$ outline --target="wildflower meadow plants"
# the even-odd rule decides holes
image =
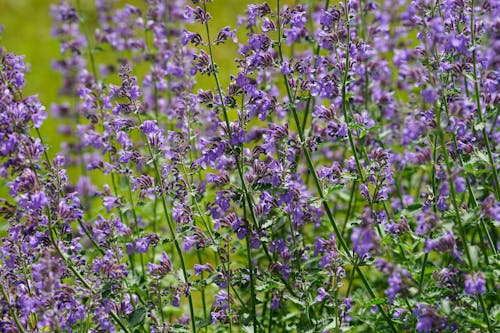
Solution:
[[[77,2],[62,0],[51,5],[52,34],[60,43],[60,57],[53,60],[53,69],[62,79],[58,100],[46,106],[36,97],[23,94],[28,59],[0,48],[0,181],[6,188],[0,202],[0,332],[392,332],[498,332],[500,328],[499,282],[500,278],[499,244],[500,198],[499,169],[500,3],[496,0],[273,1],[248,4],[244,12],[235,13],[234,26],[220,27],[213,14],[225,1],[146,0],[132,5],[112,0],[96,0],[92,20]],[[58,119],[57,146],[49,146],[41,128],[46,118]]]

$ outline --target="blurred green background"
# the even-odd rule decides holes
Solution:
[[[58,0],[0,0],[0,24],[3,28],[3,32],[0,36],[0,44],[8,51],[20,55],[25,55],[25,62],[30,65],[30,70],[26,77],[25,95],[37,94],[49,113],[51,103],[58,101],[58,91],[62,81],[59,73],[52,70],[52,61],[60,58],[59,43],[51,35],[52,20],[50,16],[50,5],[58,3]],[[237,16],[243,14],[246,6],[254,1],[226,0],[219,0],[209,4],[209,11],[213,18],[210,23],[212,33],[214,37],[221,28],[228,25],[235,29],[237,25]],[[233,60],[236,56],[237,46],[231,42],[227,42],[234,45],[228,45],[221,48],[215,48],[217,62],[224,70],[221,74],[223,82],[227,83],[229,76],[236,68]],[[59,149],[59,142],[56,128],[57,124],[49,118],[42,128],[42,133],[46,138],[52,154],[56,153]],[[95,0],[80,0],[80,5],[93,32],[92,22],[96,21]],[[120,7],[126,3],[145,8],[146,1],[142,0],[116,1],[116,7]],[[202,79],[200,83],[206,89],[206,85],[213,82]],[[68,1],[76,7],[76,0]],[[191,28],[202,33],[195,26]],[[229,52],[226,48],[232,48]],[[185,2],[192,5],[190,1]]]
[[[10,52],[20,55],[25,55],[25,62],[31,67],[26,77],[25,95],[37,94],[39,98],[49,113],[49,118],[44,124],[41,131],[49,147],[49,153],[53,156],[59,151],[61,139],[57,132],[57,120],[50,119],[50,104],[61,100],[57,95],[62,82],[60,73],[56,72],[52,69],[52,61],[61,58],[59,51],[59,42],[51,36],[52,20],[50,14],[50,4],[57,4],[60,0],[0,0],[0,24],[3,28],[0,38],[0,45]],[[265,2],[261,0],[215,0],[207,6],[212,18],[210,24],[211,34],[215,37],[221,28],[229,25],[232,29],[237,28],[238,15],[243,15],[248,4]],[[236,64],[234,60],[237,56],[238,45],[229,40],[223,45],[214,48],[215,59],[220,69],[220,77],[223,85],[228,84],[230,75],[236,72]],[[79,0],[79,4],[92,32],[97,18],[95,0]],[[146,0],[118,0],[114,6],[121,7],[125,4],[132,4],[142,9],[146,8]],[[214,85],[211,77],[198,77],[198,85],[195,89],[210,89]],[[300,3],[322,3],[322,1],[313,1],[281,0],[282,5],[290,5]],[[196,24],[187,29],[199,32],[204,38],[205,34],[200,25]],[[244,27],[238,31],[239,42],[246,42]],[[274,9],[277,1],[268,1],[270,6]],[[77,7],[77,0],[68,0],[72,5]],[[195,6],[190,1],[186,0],[187,5]],[[134,73],[140,77],[142,73]]]

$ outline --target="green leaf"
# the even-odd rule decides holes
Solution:
[[[251,326],[243,326],[242,329],[243,332],[248,333],[254,333],[254,328]]]
[[[303,307],[307,306],[306,305],[306,303],[302,300],[296,297],[287,294],[287,295],[283,296],[287,299],[288,299],[294,303]]]
[[[213,322],[209,319],[205,320],[198,321],[196,325],[197,329],[199,329],[207,327],[211,325],[212,323]]]
[[[410,204],[407,208],[408,211],[415,211],[423,207],[424,206],[420,203],[413,203],[415,204]]]
[[[486,127],[486,123],[485,122],[481,122],[476,124],[475,125],[474,127],[476,131],[481,131]]]
[[[327,193],[329,193],[340,190],[344,188],[345,184],[341,183],[342,184],[332,185],[334,186],[329,186],[327,189]]]
[[[263,229],[266,229],[270,227],[274,224],[274,220],[270,219],[269,219],[261,225],[262,230]]]
[[[139,325],[143,322],[147,312],[147,308],[145,307],[139,307],[129,314],[128,318],[127,319],[129,327],[133,328]]]
[[[471,258],[471,263],[473,267],[477,267],[477,266],[479,259],[479,247],[475,245],[470,245],[469,247],[469,251]]]
[[[370,302],[370,304],[375,305],[383,304],[387,302],[386,301],[384,298],[379,297],[372,299]]]
[[[105,282],[101,292],[102,297],[105,298],[109,298],[109,297],[112,293],[112,288],[114,284],[115,283],[111,282],[107,281],[109,282]]]

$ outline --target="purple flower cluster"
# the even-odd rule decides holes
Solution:
[[[91,20],[70,2],[62,0],[50,7],[54,36],[60,43],[60,59],[54,60],[52,68],[63,77],[57,100],[50,105],[50,117],[58,120],[57,147],[49,147],[43,124],[48,115],[37,96],[24,96],[26,66],[23,58],[0,48],[0,176],[7,189],[0,199],[0,332],[206,332],[239,331],[358,332],[370,327],[380,332],[497,331],[500,198],[499,170],[500,2],[492,0],[394,1],[328,1],[264,2],[245,5],[246,10],[229,25],[219,15],[221,0],[147,0],[130,5],[112,0],[95,0],[96,20]],[[234,64],[220,62],[225,52],[233,54]]]

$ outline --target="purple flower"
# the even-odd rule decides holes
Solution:
[[[477,275],[472,274],[467,274],[465,278],[465,293],[469,295],[484,294],[486,291],[486,283],[484,277],[482,273],[478,273]]]
[[[116,197],[110,196],[104,196],[103,199],[103,204],[106,209],[106,212],[109,213],[115,206],[117,202],[118,201]]]
[[[196,244],[197,240],[196,236],[185,235],[183,238],[183,249],[186,253],[187,252]]]
[[[144,238],[140,238],[135,241],[136,251],[137,253],[142,254],[140,253],[145,253],[148,251],[150,243],[148,239],[145,236]]]
[[[276,24],[273,21],[266,17],[264,17],[262,27],[261,25],[262,32],[266,33],[271,31],[275,31],[277,27],[276,28]]]
[[[455,180],[455,189],[457,193],[464,193],[466,189],[466,180],[462,177],[456,177]]]
[[[280,302],[281,298],[279,295],[280,294],[274,294],[271,300],[271,310],[275,310],[273,311],[279,310],[280,306]]]
[[[324,26],[329,29],[333,28],[333,24],[337,21],[339,20],[341,14],[340,13],[337,9],[334,9],[330,11],[325,11],[321,13],[320,19],[320,23]]]
[[[223,43],[229,38],[231,38],[234,43],[238,43],[238,39],[236,35],[236,30],[230,30],[230,28],[228,25],[220,30],[215,41],[215,44],[219,44]]]
[[[446,211],[448,209],[448,205],[446,199],[447,197],[440,195],[439,194],[437,202],[437,206],[440,211]]]
[[[360,192],[362,196],[368,199],[370,198],[370,192],[368,186],[365,184],[361,184],[360,187]]]
[[[396,295],[402,291],[406,289],[404,278],[404,273],[406,272],[394,272],[388,279],[389,287],[385,292],[385,293],[388,297],[389,303],[393,302]]]
[[[195,264],[194,267],[195,275],[197,276],[201,275],[203,271],[213,272],[214,270],[212,266],[208,263],[204,265],[199,264]]]
[[[176,292],[172,297],[172,306],[177,307],[181,306],[180,305],[180,294]]]
[[[323,287],[321,287],[317,289],[318,293],[317,298],[316,296],[316,301],[319,302],[323,302],[326,298],[330,297],[330,296]]]
[[[435,250],[439,252],[450,252],[453,257],[457,258],[461,258],[461,252],[458,250],[453,232],[450,229],[447,233],[437,240],[427,239],[425,242],[425,252],[427,253],[432,250]]]
[[[436,92],[433,88],[427,88],[423,90],[422,90],[421,94],[423,98],[426,103],[433,103],[438,100],[438,96]]]
[[[416,328],[418,332],[422,332],[429,333],[434,330],[443,330],[446,326],[446,319],[436,314],[434,308],[426,304],[421,303],[417,303],[417,307],[414,310],[414,314],[417,318]]]
[[[398,319],[403,319],[406,315],[409,312],[406,309],[402,308],[396,308],[395,310],[394,308],[393,318]]]
[[[160,259],[160,264],[148,263],[148,274],[152,275],[152,276],[160,279],[164,277],[168,273],[172,272],[172,264],[170,259],[166,253],[162,252]]]
[[[481,205],[481,211],[484,216],[488,218],[490,218],[496,221],[500,221],[500,202],[496,201],[496,200],[493,194],[491,194],[485,199],[484,199]]]
[[[433,227],[436,226],[439,221],[439,219],[437,215],[432,212],[428,211],[425,212],[421,214],[417,214],[417,226],[416,233],[420,235],[428,235]]]
[[[375,231],[369,225],[364,227],[360,227],[354,228],[351,238],[353,244],[352,246],[355,253],[362,257],[370,255],[370,252],[378,250],[378,241],[379,239]]]
[[[39,191],[32,194],[30,199],[27,202],[25,207],[27,208],[35,211],[40,210],[44,208],[48,205],[49,201],[44,192]]]

